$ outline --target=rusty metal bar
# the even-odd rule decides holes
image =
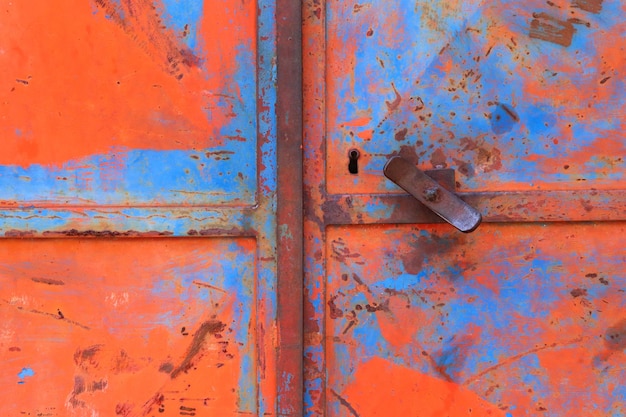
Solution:
[[[303,328],[302,324],[303,284],[303,242],[302,177],[303,173],[302,156],[302,104],[301,3],[293,0],[278,0],[276,5],[277,35],[277,233],[277,285],[278,333],[280,348],[278,353],[277,374],[279,379],[277,405],[278,416],[292,416],[301,415],[303,408]]]
[[[257,234],[255,225],[271,210],[264,207],[253,209],[233,209],[227,208],[220,210],[180,208],[174,209],[156,208],[148,210],[131,207],[118,208],[104,207],[69,209],[18,208],[0,211],[2,222],[0,229],[0,237],[77,237],[81,236],[104,237],[108,236],[129,237],[146,235],[177,236],[251,236]]]
[[[531,191],[458,193],[460,198],[478,210],[483,215],[483,222],[548,222],[571,221],[617,221],[626,219],[626,190],[578,190],[574,191]],[[323,207],[325,225],[403,223],[439,223],[443,221],[429,209],[409,195],[330,195]]]

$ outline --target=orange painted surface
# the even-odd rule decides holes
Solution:
[[[380,417],[405,415],[425,417],[456,416],[494,416],[503,417],[505,413],[470,390],[457,384],[411,370],[380,358],[374,358],[359,367],[354,376],[355,382],[349,386],[343,394],[345,398],[333,391],[332,396],[347,408],[347,404],[354,404],[359,410],[353,409],[360,416],[380,416]]]
[[[237,61],[240,48],[256,51],[256,2],[234,2],[225,8],[222,2],[206,1],[196,35],[200,53],[187,47],[184,42],[189,33],[179,33],[166,26],[160,13],[163,7],[160,1],[134,0],[115,1],[111,0],[86,1],[69,0],[61,2],[37,2],[36,7],[29,1],[4,2],[0,19],[0,62],[4,75],[0,81],[0,135],[3,139],[3,151],[0,155],[0,165],[58,165],[82,157],[110,152],[111,148],[164,150],[183,149],[203,149],[222,144],[221,129],[237,116],[225,101],[242,101],[242,94],[234,78],[242,63]]]
[[[7,240],[0,243],[0,360],[3,364],[0,385],[3,395],[0,414],[7,416],[28,415],[63,416],[254,415],[256,411],[256,389],[255,308],[255,242],[251,239],[206,239],[93,239]]]
[[[25,415],[59,416],[260,415],[285,410],[300,396],[291,371],[300,365],[298,354],[282,352],[280,337],[292,330],[281,327],[275,298],[284,284],[276,265],[282,243],[277,242],[276,219],[290,204],[276,205],[276,156],[284,154],[276,145],[280,117],[277,110],[277,85],[289,84],[275,70],[283,34],[299,24],[276,27],[276,2],[201,0],[70,0],[59,2],[0,1],[0,135],[3,145],[0,163],[0,239],[0,361],[7,366],[0,375],[0,388],[9,401],[0,402],[0,416]],[[280,232],[290,236],[290,225],[283,224]],[[299,306],[280,309],[288,314]]]

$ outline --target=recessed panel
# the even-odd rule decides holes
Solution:
[[[257,415],[255,275],[256,244],[253,239],[165,239],[128,239],[4,240],[0,245],[0,360],[3,364],[0,385],[5,400],[0,405],[1,415],[84,416],[118,416],[186,415],[207,416],[244,414]]]
[[[392,155],[401,155],[422,169],[453,168],[457,173],[458,187],[462,190],[499,190],[623,188],[626,171],[623,121],[626,115],[625,82],[619,75],[625,71],[624,4],[618,0],[594,1],[504,1],[374,0],[360,3],[331,0],[326,3],[326,60],[327,180],[329,193],[375,193],[400,191],[381,174],[385,163]],[[350,171],[350,149],[359,150],[358,173]]]
[[[17,1],[5,4],[0,18],[0,64],[4,70],[0,85],[0,136],[3,146],[0,156],[0,202],[8,204],[27,201],[36,204],[112,205],[207,204],[250,204],[254,202],[257,182],[257,55],[256,2],[197,0],[183,2],[171,1],[68,0],[61,2],[43,2],[34,7],[30,3]]]
[[[542,414],[558,416],[622,416],[626,408],[624,387],[626,352],[626,251],[625,223],[581,224],[484,224],[471,234],[462,234],[447,225],[329,227],[326,248],[329,258],[325,300],[328,416],[430,415],[528,417]]]

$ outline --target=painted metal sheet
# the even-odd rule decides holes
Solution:
[[[277,304],[292,288],[301,288],[301,266],[286,257],[297,259],[300,217],[296,215],[298,200],[277,197],[299,195],[300,164],[290,147],[300,148],[298,80],[290,75],[299,65],[286,53],[300,35],[299,9],[284,0],[71,0],[60,2],[3,1],[0,7],[0,135],[4,145],[0,160],[0,263],[0,358],[7,369],[0,377],[3,398],[0,415],[101,416],[208,415],[275,415],[293,413],[301,408],[301,331],[291,318],[300,317],[301,297]],[[289,139],[289,143],[277,143],[277,135]],[[277,159],[290,161],[277,168]]]
[[[255,303],[257,270],[255,239],[83,239],[4,240],[0,245],[0,308],[2,319],[0,334],[0,356],[3,366],[0,384],[4,399],[1,408],[4,415],[86,416],[213,415],[258,415],[256,365],[262,357],[255,344],[256,310],[249,307]]]
[[[625,69],[624,3],[618,0],[508,1],[495,3],[482,1],[374,0],[363,2],[326,1],[326,32],[328,187],[330,193],[368,193],[398,191],[378,173],[390,155],[401,155],[424,169],[455,167],[460,190],[490,190],[616,188],[626,177],[625,147],[623,139],[626,83],[621,75]],[[346,168],[348,150],[355,147],[361,151],[359,176],[351,175]]]
[[[0,89],[0,133],[4,143],[0,161],[0,201],[82,205],[217,204],[254,204],[257,186],[257,3],[252,1],[234,2],[198,1],[186,2],[170,1],[71,0],[60,2],[43,2],[35,7],[28,1],[5,2],[0,20],[0,63],[3,73]]]
[[[376,416],[399,415],[434,416],[623,416],[626,412],[623,389],[625,277],[626,170],[623,125],[626,112],[624,37],[626,7],[618,0],[503,1],[369,1],[306,0],[304,17],[305,177],[305,416]],[[393,156],[400,156],[422,170],[444,168],[456,170],[455,186],[459,197],[482,213],[483,223],[471,234],[461,234],[383,176],[383,166]]]
[[[329,228],[325,247],[328,254],[326,305],[327,415],[387,416],[392,415],[455,416],[485,415],[498,416],[534,416],[541,412],[551,416],[621,416],[626,410],[624,385],[626,352],[626,273],[626,230],[624,224],[536,223],[530,224],[482,225],[473,234],[462,234],[447,225],[338,227]]]

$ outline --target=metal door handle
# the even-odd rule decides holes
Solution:
[[[386,164],[383,171],[386,177],[402,188],[444,220],[463,232],[470,232],[476,229],[482,220],[482,216],[477,210],[466,203],[453,193],[443,187],[433,179],[410,162],[397,156],[391,158]]]

